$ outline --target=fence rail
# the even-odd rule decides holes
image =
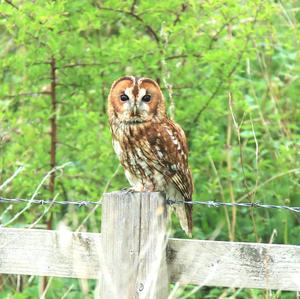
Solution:
[[[285,290],[300,291],[300,246],[250,243],[175,239],[169,238],[167,249],[167,262],[170,281],[197,285],[230,287],[276,289]],[[0,228],[0,273],[75,278],[99,279],[101,271],[100,257],[101,253],[101,234],[91,233],[29,229]]]
[[[163,239],[167,236],[166,217],[162,197],[157,193],[137,193],[133,194],[111,193],[104,196],[102,215],[102,234],[94,233],[7,228],[0,228],[0,273],[96,279],[102,280],[101,290],[102,294],[107,294],[107,287],[124,285],[124,278],[134,282],[132,286],[117,295],[103,298],[119,298],[120,294],[135,294],[124,298],[151,298],[143,295],[143,290],[149,284],[161,286],[162,292],[166,291],[167,282],[164,267],[167,268],[169,281],[204,286],[275,289],[281,290],[300,291],[300,246],[251,243],[175,239],[171,238]],[[148,277],[153,277],[153,265],[155,265],[156,278],[149,283]],[[106,285],[103,285],[103,274],[111,278]],[[163,246],[165,250],[162,255],[158,254],[157,249]]]

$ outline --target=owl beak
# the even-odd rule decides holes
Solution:
[[[137,109],[138,109],[136,104],[133,106],[133,110],[132,111],[134,116],[138,115],[137,114]]]

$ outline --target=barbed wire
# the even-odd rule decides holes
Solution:
[[[46,200],[42,199],[34,199],[14,198],[12,199],[0,197],[0,203],[9,203],[13,204],[20,203],[34,204],[47,205],[51,204],[54,205],[69,205],[80,206],[78,207],[93,205],[93,206],[103,204],[99,201],[59,201],[47,199]]]
[[[238,207],[255,208],[276,209],[280,209],[287,210],[293,212],[300,213],[300,207],[294,207],[283,205],[263,204],[259,202],[252,202],[254,203],[247,202],[235,203],[212,201],[177,201],[168,199],[166,204],[172,205],[182,204],[197,205],[204,205],[210,207]],[[60,201],[45,199],[47,200],[41,199],[32,199],[14,198],[12,199],[0,197],[0,203],[16,204],[17,203],[37,204],[42,205],[72,205],[80,207],[94,206],[98,206],[102,205],[102,201]]]
[[[287,210],[298,213],[300,213],[300,207],[292,207],[284,205],[263,204],[258,202],[249,203],[251,202],[239,203],[235,202],[235,203],[224,202],[210,201],[180,201],[168,200],[168,203],[171,205],[182,203],[193,205],[205,205],[209,207],[220,207],[224,206],[229,207],[238,207],[257,208],[278,209],[282,209]]]

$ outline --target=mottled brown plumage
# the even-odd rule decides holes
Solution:
[[[114,149],[124,167],[126,176],[133,190],[138,191],[162,191],[166,193],[168,198],[175,200],[192,200],[193,186],[191,174],[188,164],[188,150],[185,136],[183,131],[180,127],[167,117],[165,107],[164,98],[158,84],[153,80],[146,78],[137,78],[129,76],[118,79],[113,84],[108,99],[108,114],[112,133]],[[175,205],[175,211],[179,218],[182,227],[189,234],[191,234],[192,226],[192,212],[191,205]]]

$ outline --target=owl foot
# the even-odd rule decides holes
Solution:
[[[125,194],[137,192],[137,191],[133,189],[135,188],[130,187],[124,187],[126,188],[122,188],[121,191],[125,193]]]

